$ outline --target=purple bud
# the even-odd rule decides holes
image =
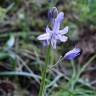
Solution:
[[[64,59],[68,60],[72,60],[79,55],[80,55],[80,51],[82,51],[78,48],[75,48],[71,50],[64,55]]]
[[[58,14],[58,11],[56,7],[52,7],[52,8],[48,10],[48,20],[51,21],[51,20],[56,18]]]

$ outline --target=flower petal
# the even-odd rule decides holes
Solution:
[[[64,17],[64,13],[62,12],[60,12],[56,18],[54,23],[53,30],[53,31],[57,30],[55,31],[59,30],[60,24]]]
[[[62,21],[64,17],[64,13],[62,12],[60,12],[57,16],[55,20],[55,22],[57,22],[61,23],[61,21]]]
[[[56,44],[57,40],[55,39],[51,39],[51,44],[54,50],[55,48],[56,50]]]
[[[38,40],[46,40],[50,39],[50,34],[46,33],[37,37]]]
[[[43,40],[42,43],[43,41],[43,46],[48,46],[49,44],[49,40]]]
[[[50,33],[48,34],[52,33],[52,32],[48,26],[46,28],[46,33]]]
[[[66,42],[68,39],[68,37],[60,35],[58,35],[58,39],[62,42]]]
[[[63,35],[64,33],[65,35],[68,31],[68,26],[65,27],[65,28],[59,31],[59,33]]]
[[[73,59],[79,55],[80,55],[80,51],[82,51],[78,48],[74,48],[74,49],[70,51],[65,54],[64,59],[68,60],[72,60]]]

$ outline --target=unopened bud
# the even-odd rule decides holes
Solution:
[[[58,14],[58,11],[56,7],[52,7],[52,8],[48,10],[48,20],[50,20],[51,22],[51,20],[56,18]]]

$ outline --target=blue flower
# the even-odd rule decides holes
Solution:
[[[59,31],[61,21],[62,21],[64,17],[64,13],[62,12],[60,12],[55,19],[54,24],[52,30],[50,30],[50,29],[47,25],[46,29],[46,33],[37,37],[37,39],[43,41],[43,42],[45,45],[49,45],[51,42],[52,47],[55,49],[56,49],[56,45],[58,39],[59,40],[62,42],[66,42],[68,38],[69,37],[64,36],[64,33],[65,35],[68,31],[68,27],[67,25],[64,29],[60,30]]]
[[[68,52],[64,55],[64,59],[68,60],[72,60],[79,55],[80,55],[80,51],[82,51],[78,48],[74,48],[74,49]]]

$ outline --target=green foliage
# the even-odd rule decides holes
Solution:
[[[95,23],[96,25],[96,22],[93,20],[96,20],[96,11],[95,13],[96,9],[95,11],[96,7],[96,0],[78,0],[77,3],[79,10],[80,18],[78,18],[82,21],[88,20],[92,22],[94,24]]]
[[[79,89],[72,91],[71,91],[67,89],[68,90],[64,90],[60,89],[62,90],[57,93],[52,95],[52,96],[56,95],[54,96],[96,96],[96,93],[92,91],[84,90]]]
[[[9,54],[6,52],[2,52],[1,50],[0,55],[0,60],[1,60],[5,59],[9,57]]]

